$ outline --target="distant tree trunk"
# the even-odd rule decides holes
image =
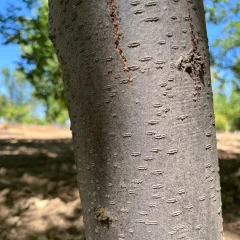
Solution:
[[[77,175],[84,214],[86,236],[87,240],[115,240],[119,239],[136,240],[168,240],[172,239],[213,240],[222,239],[222,224],[220,192],[212,96],[209,67],[209,60],[203,3],[201,0],[159,0],[153,1],[131,0],[49,0],[50,37],[54,44],[63,74],[71,121],[77,168]]]

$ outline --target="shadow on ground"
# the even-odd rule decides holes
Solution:
[[[29,166],[34,166],[43,164],[47,162],[51,161],[51,163],[58,162],[73,162],[74,157],[72,143],[72,139],[66,138],[68,139],[0,139],[0,166]]]
[[[230,237],[232,234],[236,234],[236,236],[228,239],[231,240],[240,240],[240,159],[238,160],[219,160],[220,168],[221,191],[222,195],[223,210],[224,226],[225,231]]]
[[[23,140],[19,139],[0,139],[0,240],[84,240],[84,231],[82,217],[82,210],[78,194],[72,144],[71,139],[27,139]],[[220,163],[220,169],[222,193],[224,224],[224,228],[226,235],[226,240],[240,240],[240,158],[235,154],[236,159],[225,159],[230,154],[223,151],[219,156],[224,156]]]
[[[75,168],[73,163],[58,163],[52,164],[44,164],[36,166],[26,167],[17,167],[9,166],[0,168],[0,202],[1,206],[0,211],[0,239],[3,240],[74,240],[84,240],[84,232],[82,218],[82,211],[77,188]]]

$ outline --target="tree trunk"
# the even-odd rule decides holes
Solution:
[[[222,225],[220,192],[211,85],[209,67],[209,60],[203,4],[202,0],[159,0],[153,1],[129,0],[49,0],[50,14],[50,37],[54,44],[61,67],[68,101],[77,167],[77,174],[83,210],[87,240],[114,240],[118,239],[135,240],[168,240],[172,239],[205,240],[222,240]]]

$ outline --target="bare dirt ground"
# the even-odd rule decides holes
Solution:
[[[82,217],[82,210],[78,193],[76,180],[73,151],[70,130],[51,126],[35,127],[37,126],[5,126],[0,129],[0,240],[84,240],[84,231]],[[224,223],[225,240],[240,240],[240,134],[226,133],[217,134],[221,181]]]

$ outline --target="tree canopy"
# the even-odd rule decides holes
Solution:
[[[240,129],[240,63],[240,0],[234,0],[230,1],[226,0],[212,0],[206,2],[206,7],[207,13],[206,15],[208,23],[218,25],[222,31],[221,36],[218,36],[212,46],[210,46],[213,72],[213,77],[211,78],[215,81],[214,96],[215,96],[214,100],[217,129],[222,130],[233,130]]]
[[[23,73],[26,79],[32,84],[34,90],[33,95],[41,100],[45,107],[46,111],[46,117],[49,121],[53,120],[63,122],[67,119],[67,115],[65,95],[59,67],[52,45],[48,38],[48,8],[47,1],[42,0],[38,2],[23,0],[19,6],[13,5],[11,4],[0,16],[0,34],[3,36],[4,44],[14,43],[20,45],[21,54],[21,58],[17,66],[19,71]]]
[[[7,68],[3,68],[1,74],[0,83],[6,87],[2,88],[0,92],[0,106],[1,104],[0,113],[0,117],[1,121],[6,121],[10,123],[33,123],[44,124],[46,121],[36,114],[36,110],[40,107],[38,99],[32,95],[32,90],[28,81],[26,81],[24,74],[16,70],[12,72]]]

